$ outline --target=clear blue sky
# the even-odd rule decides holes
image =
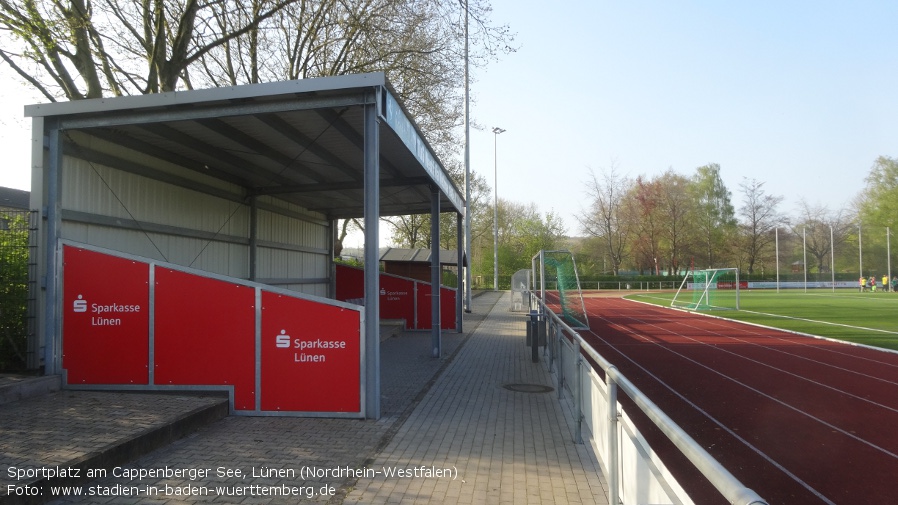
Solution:
[[[474,75],[472,119],[481,129],[471,129],[471,165],[493,185],[493,126],[508,130],[498,137],[499,197],[523,203],[536,202],[543,211],[553,210],[563,218],[571,235],[579,232],[575,216],[585,207],[583,185],[589,174],[615,164],[622,175],[652,177],[670,168],[687,176],[706,163],[718,163],[737,208],[741,202],[740,184],[745,176],[765,182],[767,193],[786,197],[781,210],[791,213],[800,198],[835,209],[846,205],[860,192],[873,161],[880,155],[898,157],[898,2],[891,0],[751,2],[701,1],[577,1],[493,0],[493,22],[508,24],[517,35],[518,51]],[[24,104],[42,101],[36,96],[10,85],[5,68],[0,89],[0,136],[7,162],[0,172],[0,185],[29,190],[29,122],[21,119]]]
[[[531,0],[493,0],[495,21],[508,23],[516,33],[520,50],[475,76],[473,118],[485,128],[472,134],[472,167],[493,182],[493,126],[508,130],[498,137],[499,196],[519,202],[538,202],[544,211],[553,210],[564,218],[572,235],[579,232],[575,216],[585,206],[583,186],[590,172],[612,166],[629,177],[658,175],[669,168],[688,176],[703,164],[718,163],[737,209],[743,200],[739,185],[745,176],[764,182],[767,193],[786,197],[781,210],[791,214],[800,198],[835,209],[847,205],[864,188],[864,178],[878,155],[898,156],[898,1],[770,1],[750,2],[700,1],[571,1],[548,4]]]

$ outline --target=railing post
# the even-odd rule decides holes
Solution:
[[[609,503],[613,505],[620,503],[619,478],[620,471],[619,466],[618,415],[618,386],[612,374],[617,371],[616,367],[612,366],[606,370],[606,382],[608,398],[608,416],[607,441],[608,453],[607,458],[609,494]]]
[[[575,401],[576,405],[575,412],[576,417],[575,444],[583,444],[582,435],[582,362],[582,357],[580,351],[580,342],[577,340],[574,347],[576,366],[575,380],[577,384]]]
[[[548,372],[552,374],[553,370],[555,356],[554,355],[554,341],[557,324],[550,318],[546,321],[547,326],[546,345],[544,349],[544,356],[548,353]]]
[[[557,391],[557,398],[560,400],[564,398],[563,394],[565,377],[564,364],[564,351],[562,331],[558,325],[556,325],[556,340],[558,361],[557,370],[558,370],[557,377],[557,382],[558,386]]]
[[[534,364],[539,362],[538,348],[539,340],[539,312],[533,310],[530,315],[531,333],[531,359]]]

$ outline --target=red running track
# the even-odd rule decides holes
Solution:
[[[581,331],[581,335],[618,368],[727,469],[771,504],[886,504],[898,501],[898,354],[802,336],[614,298],[586,298],[591,331]],[[636,424],[697,504],[727,503],[652,424],[625,405]]]

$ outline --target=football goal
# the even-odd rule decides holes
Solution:
[[[543,250],[532,258],[534,286],[538,286],[545,303],[559,310],[562,319],[574,329],[588,329],[589,325],[573,253],[566,250],[551,251]]]
[[[739,310],[739,303],[740,289],[739,272],[737,268],[718,268],[720,269],[691,270],[685,277],[671,302],[671,307],[683,308],[690,310]]]

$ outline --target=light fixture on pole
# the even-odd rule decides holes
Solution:
[[[494,291],[498,291],[498,197],[497,174],[497,135],[507,131],[499,127],[495,127],[491,130],[494,134]]]

